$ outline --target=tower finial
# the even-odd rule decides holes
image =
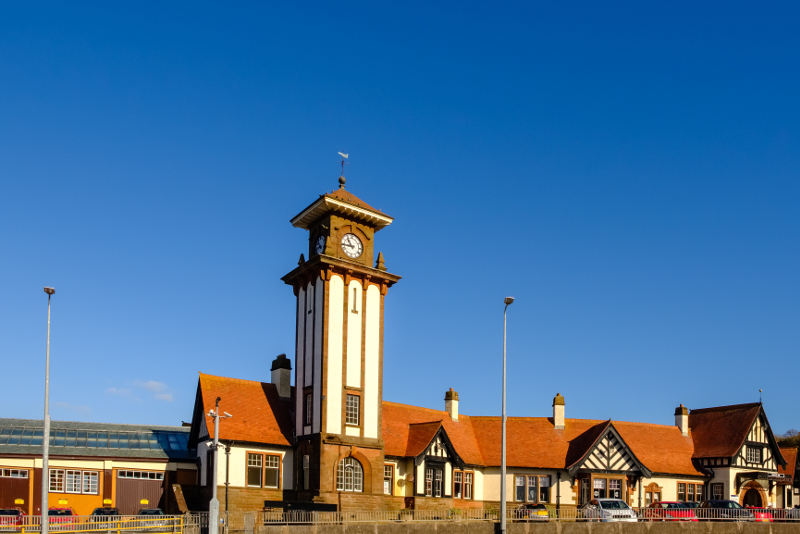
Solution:
[[[344,176],[340,176],[338,180],[340,185],[339,186],[340,189],[344,189],[345,187],[346,180]]]

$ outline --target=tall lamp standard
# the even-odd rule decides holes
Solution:
[[[44,287],[44,291],[48,296],[47,340],[46,353],[45,386],[44,412],[43,431],[43,441],[42,486],[41,495],[42,499],[41,510],[41,534],[48,534],[49,530],[48,505],[49,495],[49,443],[50,429],[49,406],[49,371],[50,357],[49,353],[50,345],[50,309],[51,297],[55,292],[54,288],[48,287]]]
[[[212,498],[210,502],[209,517],[209,534],[217,534],[219,531],[219,502],[217,496],[217,482],[218,460],[219,434],[219,423],[221,418],[219,412],[219,405],[221,398],[217,396],[216,400],[215,409],[209,411],[208,415],[214,418],[213,460],[212,491]],[[229,414],[223,411],[224,415],[223,419],[233,417]]]
[[[504,312],[503,347],[503,368],[502,391],[502,429],[501,452],[501,532],[505,534],[507,530],[506,525],[506,505],[507,501],[506,490],[506,323],[507,307],[514,302],[514,297],[506,297],[504,300],[505,305]]]

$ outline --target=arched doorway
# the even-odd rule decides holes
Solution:
[[[761,497],[758,490],[752,488],[745,491],[743,499],[743,506],[755,507],[759,508],[762,507]]]
[[[743,506],[749,506],[759,508],[766,508],[768,505],[767,494],[763,487],[757,481],[750,481],[744,485],[741,491],[739,503]]]

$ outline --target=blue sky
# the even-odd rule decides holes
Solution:
[[[5,379],[0,394],[3,417],[42,417],[47,285],[53,285],[51,414],[54,419],[173,425],[190,419],[199,372],[268,381],[270,361],[279,353],[294,354],[294,295],[280,280],[306,248],[306,232],[291,227],[288,220],[320,194],[337,186],[339,151],[349,152],[348,190],[397,219],[376,238],[390,271],[403,276],[386,298],[384,399],[442,409],[445,389],[459,390],[462,414],[499,414],[503,296],[518,298],[509,310],[509,415],[547,416],[555,393],[565,395],[567,416],[671,424],[678,403],[694,408],[758,401],[759,387],[775,431],[800,427],[796,409],[800,307],[798,220],[800,145],[800,41],[798,4],[717,2],[646,5],[634,2],[442,3],[89,3],[4,3],[0,8],[0,353]]]

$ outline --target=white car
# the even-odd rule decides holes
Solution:
[[[580,513],[579,517],[589,521],[612,522],[638,522],[638,517],[635,511],[623,500],[610,498],[601,498],[589,501],[580,508]]]

